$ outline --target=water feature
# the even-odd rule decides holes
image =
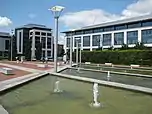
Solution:
[[[65,114],[100,114],[98,113],[105,114],[131,114],[140,113],[151,114],[152,110],[151,105],[152,107],[152,96],[146,94],[140,93],[119,89],[109,87],[101,86],[97,84],[85,83],[83,82],[60,78],[60,90],[64,90],[63,91],[62,93],[54,93],[54,83],[56,79],[57,78],[50,75],[45,77],[44,77],[13,89],[5,93],[0,95],[0,102],[10,114]],[[95,103],[99,105],[101,101],[101,107],[97,108],[90,107],[90,102]],[[68,68],[68,72],[73,72],[80,75],[84,73],[85,72],[81,70],[79,74],[77,70],[69,70]],[[95,73],[93,76],[96,75]]]
[[[77,70],[73,69],[68,69],[66,70],[62,71],[64,72],[60,72],[64,74],[69,74],[71,75],[83,77],[92,78],[100,80],[105,80],[105,81],[109,80],[109,81],[121,83],[126,84],[140,86],[151,88],[152,88],[152,78],[140,77],[126,75],[114,74],[110,74],[110,73],[109,71],[109,75],[108,77],[107,73],[97,72],[89,71],[81,70],[81,72],[77,72]]]
[[[152,69],[148,68],[139,68],[141,67],[137,68],[132,68],[132,69],[128,67],[120,66],[112,66],[114,67],[110,66],[100,65],[101,66],[97,65],[88,65],[82,64],[81,66],[82,68],[91,69],[101,70],[108,71],[123,72],[130,73],[143,74],[148,75],[152,75]]]

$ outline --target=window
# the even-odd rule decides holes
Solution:
[[[76,30],[75,35],[81,35],[82,33],[82,31],[77,31]]]
[[[52,33],[47,33],[47,36],[52,36]]]
[[[33,35],[33,32],[28,33],[31,35]]]
[[[67,43],[67,47],[70,47],[70,38],[67,38],[66,45]]]
[[[141,34],[142,38],[142,42],[144,43],[148,43],[146,44],[152,43],[152,29],[147,29],[149,30],[142,30],[142,36]]]
[[[101,35],[93,35],[92,40],[92,46],[100,46],[100,39]]]
[[[103,34],[103,46],[111,46],[111,34]]]
[[[35,32],[35,35],[40,35],[40,32]]]
[[[119,32],[121,33],[115,33],[114,36],[114,45],[122,45],[124,42],[124,32]]]
[[[149,20],[142,22],[142,27],[151,26],[152,26],[152,20]]]
[[[42,51],[42,57],[45,57],[45,51]]]
[[[51,38],[47,38],[47,48],[51,49]]]
[[[41,33],[42,36],[46,36],[46,33],[44,32]]]
[[[19,52],[21,52],[21,48],[22,36],[22,32],[19,32]]]
[[[51,51],[47,51],[47,54],[50,58],[51,56]]]
[[[94,33],[103,32],[103,28],[95,28],[93,31]]]
[[[123,25],[117,25],[115,26],[115,30],[118,30],[127,29],[127,27],[124,23]]]
[[[127,44],[134,44],[138,42],[138,31],[131,31],[127,32]]]
[[[37,37],[36,35],[35,40],[35,45],[39,43],[40,43],[40,37]]]
[[[78,43],[81,43],[81,37],[75,37],[74,40],[74,47],[78,46],[76,45],[78,40]]]
[[[2,51],[0,51],[0,56],[2,56]]]
[[[46,48],[46,37],[43,37],[41,38],[42,48]]]
[[[127,25],[128,30],[130,28],[134,28],[141,27],[141,22],[137,22],[135,23],[131,23]]]
[[[108,27],[106,27],[104,28],[104,32],[109,31],[115,30],[114,29],[114,27],[112,26]]]
[[[84,34],[89,34],[93,33],[93,30],[91,29],[87,30],[84,30]]]
[[[85,47],[90,46],[90,36],[84,36],[83,39],[83,46]]]
[[[9,40],[5,40],[5,50],[9,50]]]

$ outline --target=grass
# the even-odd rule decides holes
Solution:
[[[60,79],[61,81],[61,86],[62,90],[64,90],[62,94],[54,94],[52,93],[53,87],[54,77],[48,76],[46,77],[38,80],[18,88],[19,89],[12,90],[12,91],[0,96],[0,103],[7,109],[10,114],[151,114],[152,112],[152,96],[140,93],[133,92],[119,89],[116,89],[108,87],[100,86],[100,94],[99,99],[103,105],[103,107],[98,109],[92,108],[88,105],[92,102],[92,84],[91,84],[80,82],[64,79]]]

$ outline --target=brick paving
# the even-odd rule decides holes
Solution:
[[[6,75],[0,72],[0,81],[2,81],[10,79],[15,78],[29,74],[31,73],[29,72],[20,70],[12,68],[13,70],[13,74],[11,75]],[[0,65],[0,68],[7,67],[5,66],[4,66]],[[8,67],[6,68],[10,68],[12,67]]]
[[[48,70],[52,68],[53,68],[53,64],[51,63],[48,64],[49,66],[50,67],[44,68],[37,67],[37,64],[41,64],[43,63],[33,62],[27,62],[21,63],[17,63],[14,61],[12,62],[8,61],[4,61],[6,62],[2,62],[4,63],[12,65],[24,67],[29,68],[40,70]]]

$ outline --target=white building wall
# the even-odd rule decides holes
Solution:
[[[152,29],[152,25],[151,27],[146,27],[134,28],[130,29],[118,30],[105,32],[93,33],[89,34],[75,35],[72,37],[82,37],[82,46],[83,46],[83,36],[90,36],[91,39],[92,36],[95,35],[101,35],[101,39],[103,36],[103,34],[107,34],[111,33],[112,34],[112,38],[111,43],[113,46],[114,42],[114,33],[124,32],[124,44],[127,44],[127,32],[132,31],[138,31],[138,42],[141,42],[142,40],[141,31],[144,30],[148,29]],[[93,47],[92,45],[89,46],[91,47],[81,47],[84,49],[88,49],[92,50],[94,48],[98,48],[98,46]],[[121,45],[114,45],[114,48],[121,48]],[[152,47],[152,44],[145,44],[145,46]],[[103,46],[103,48],[108,48],[111,46]],[[134,45],[129,45],[129,47],[132,47],[136,45]],[[90,39],[90,43],[91,45],[92,44],[92,40]],[[76,49],[73,45],[73,52],[74,50],[75,49]],[[73,43],[74,45],[74,41],[73,39]],[[103,45],[101,44],[100,44],[101,46]],[[65,38],[67,38],[66,36]],[[66,48],[67,50],[67,47]]]

